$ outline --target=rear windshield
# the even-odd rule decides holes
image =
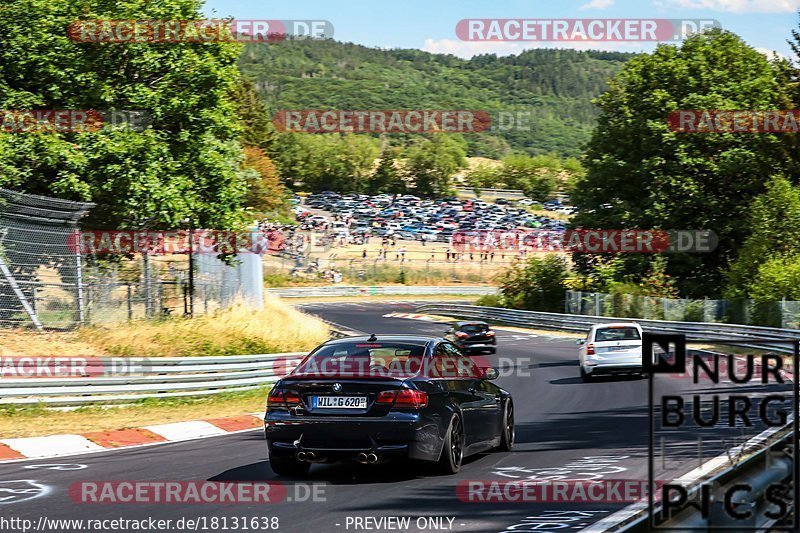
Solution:
[[[596,330],[595,341],[601,342],[606,341],[635,340],[639,340],[640,338],[638,328],[625,326],[626,327],[615,327],[603,328]]]
[[[341,343],[323,346],[308,356],[291,374],[296,376],[349,377],[391,377],[404,378],[416,376],[422,367],[423,358],[425,351],[425,344],[421,343],[394,342],[365,342]]]
[[[488,331],[489,329],[488,325],[482,324],[470,324],[461,326],[460,331],[471,333],[478,333]]]

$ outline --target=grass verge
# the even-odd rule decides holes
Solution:
[[[271,385],[250,391],[233,392],[204,397],[164,399],[145,399],[122,406],[89,406],[67,411],[59,411],[48,409],[43,406],[0,406],[0,438],[32,437],[59,434],[70,434],[133,428],[156,424],[234,416],[261,412],[265,409],[267,395]]]
[[[329,327],[323,322],[299,311],[277,298],[267,297],[262,310],[254,310],[239,304],[210,315],[200,316],[193,319],[171,318],[155,321],[136,321],[113,325],[84,328],[77,333],[79,339],[113,355],[150,357],[169,356],[210,356],[307,351],[329,338]]]

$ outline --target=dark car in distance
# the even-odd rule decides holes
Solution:
[[[490,450],[510,451],[514,440],[514,416],[512,396],[490,381],[498,376],[495,369],[480,367],[445,338],[411,335],[374,335],[369,337],[347,337],[326,342],[314,350],[289,374],[277,382],[269,395],[265,420],[265,433],[271,469],[278,475],[301,476],[308,472],[311,464],[344,461],[372,464],[398,459],[408,459],[430,463],[439,473],[458,473],[463,457]]]
[[[495,333],[487,323],[482,321],[458,321],[447,331],[445,337],[467,353],[481,351],[488,351],[491,353],[496,353],[496,338]]]

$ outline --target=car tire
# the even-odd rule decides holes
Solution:
[[[513,402],[509,399],[506,403],[506,407],[503,419],[503,426],[501,432],[501,439],[500,444],[497,449],[499,451],[506,452],[511,451],[513,447],[515,434],[514,423],[514,413]]]
[[[590,374],[586,373],[583,367],[584,366],[580,366],[580,376],[583,382],[587,383],[592,381],[592,377]]]
[[[452,475],[459,472],[463,458],[463,445],[464,441],[463,428],[460,416],[457,414],[452,418],[448,428],[437,467],[439,473],[445,475]]]
[[[276,475],[281,476],[294,477],[305,476],[310,470],[310,463],[297,461],[294,455],[288,454],[271,454],[269,457],[269,463],[272,470]]]

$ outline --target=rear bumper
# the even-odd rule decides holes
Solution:
[[[610,374],[635,373],[642,373],[643,369],[641,362],[626,362],[624,363],[603,363],[591,365],[588,364],[584,366],[585,373],[593,375]]]
[[[299,451],[314,451],[317,455],[333,460],[355,459],[356,454],[373,452],[381,456],[433,461],[438,460],[443,442],[437,423],[418,413],[395,413],[378,419],[333,417],[298,417],[278,412],[269,414],[265,421],[265,433],[270,453],[295,453]]]
[[[496,349],[496,339],[491,340],[469,341],[463,341],[458,343],[458,346],[462,349],[466,350],[473,349]]]

